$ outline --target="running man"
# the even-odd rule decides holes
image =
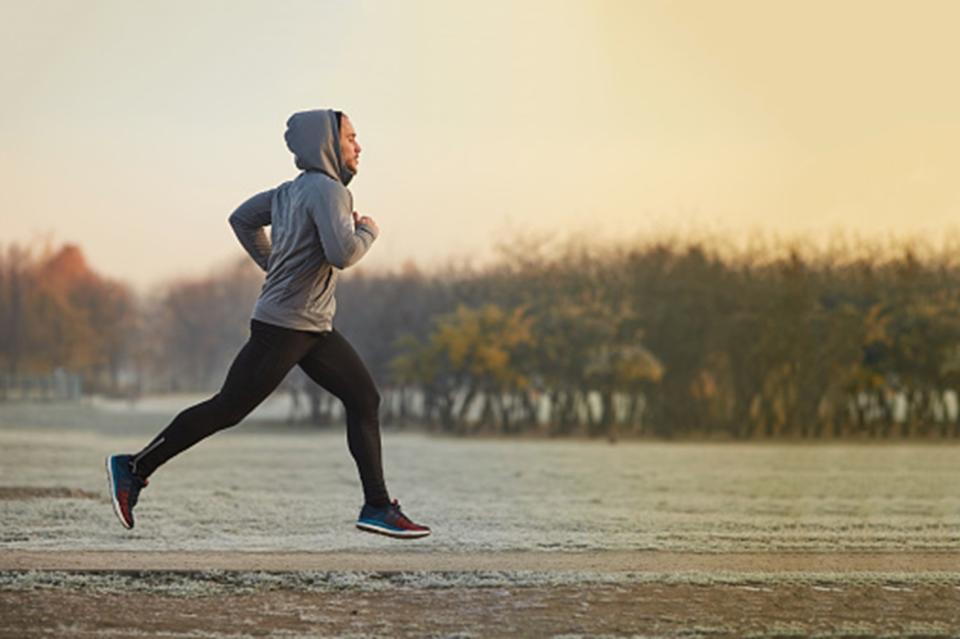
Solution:
[[[337,272],[359,262],[380,233],[374,220],[354,212],[352,195],[346,187],[358,170],[360,148],[351,120],[339,110],[313,110],[295,113],[287,120],[286,143],[301,173],[296,178],[246,200],[228,219],[242,246],[267,274],[250,320],[250,337],[230,366],[221,390],[211,398],[181,411],[172,422],[138,453],[107,456],[106,466],[113,507],[122,524],[129,529],[134,526],[133,509],[151,474],[169,459],[216,432],[237,424],[275,390],[293,366],[298,365],[311,379],[343,402],[346,413],[348,446],[358,468],[365,498],[356,526],[362,530],[404,539],[430,535],[429,527],[416,524],[402,513],[397,499],[390,500],[383,477],[379,417],[380,396],[369,371],[348,341],[333,326]],[[271,225],[269,240],[262,227]]]

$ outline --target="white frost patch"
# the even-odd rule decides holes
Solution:
[[[851,586],[878,585],[888,590],[907,591],[922,585],[953,585],[960,588],[960,575],[953,573],[751,573],[718,572],[622,573],[515,571],[431,572],[310,571],[285,573],[221,571],[184,572],[164,571],[84,572],[52,571],[0,571],[0,590],[11,591],[61,589],[105,594],[139,592],[181,597],[198,597],[245,594],[277,590],[303,592],[378,591],[401,589],[508,588],[640,584],[731,586],[758,591],[768,591],[778,586],[809,586],[815,590],[835,592]]]
[[[432,527],[432,536],[412,543],[364,533],[353,527],[362,503],[362,490],[343,427],[323,429],[260,425],[246,422],[208,438],[161,467],[141,494],[134,530],[125,530],[115,518],[107,495],[102,460],[109,453],[139,451],[177,412],[166,415],[79,406],[0,405],[0,486],[63,487],[101,494],[101,499],[37,499],[0,501],[0,550],[353,551],[377,550],[494,552],[508,550],[550,551],[649,550],[713,553],[771,551],[960,551],[960,467],[955,444],[897,445],[712,444],[509,440],[473,440],[384,431],[382,447],[388,489],[412,519]]]

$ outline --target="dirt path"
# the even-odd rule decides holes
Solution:
[[[646,552],[554,552],[438,553],[406,546],[394,552],[305,553],[80,551],[60,552],[7,550],[0,554],[0,613],[0,639],[42,637],[263,637],[565,637],[764,637],[813,636],[960,637],[960,553],[759,553],[713,554]],[[625,580],[560,582],[458,579],[485,571],[537,571],[551,574],[605,573],[613,576],[637,573]],[[327,574],[374,573],[375,590],[358,587],[348,580],[314,588],[315,581],[296,579],[310,570]],[[439,573],[428,578],[405,581],[406,572]],[[226,571],[219,578],[203,571]],[[713,579],[722,572],[734,578]]]
[[[956,637],[960,628],[960,590],[951,586],[923,585],[897,589],[876,585],[827,588],[799,585],[753,587],[724,585],[700,586],[681,584],[630,584],[619,586],[504,588],[399,589],[378,592],[308,592],[274,591],[183,599],[156,594],[55,591],[0,592],[0,637],[14,639],[59,636],[81,639],[89,637],[285,637],[507,637],[795,637]]]
[[[407,548],[391,552],[224,552],[36,551],[6,550],[0,554],[0,570],[53,570],[76,571],[158,570],[171,571],[221,570],[282,572],[301,571],[520,571],[635,572],[663,572],[686,571],[782,573],[795,572],[953,572],[960,573],[960,553],[737,553],[715,554],[655,552],[542,552],[440,553]]]

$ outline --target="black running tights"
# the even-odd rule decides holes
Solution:
[[[290,370],[297,364],[315,382],[341,400],[346,410],[348,447],[358,467],[366,503],[381,506],[390,503],[383,476],[379,419],[380,395],[364,363],[346,339],[336,330],[320,332],[296,330],[250,319],[250,338],[233,361],[220,391],[210,399],[185,409],[134,458],[134,471],[144,479],[169,459],[215,432],[237,424],[274,391]]]

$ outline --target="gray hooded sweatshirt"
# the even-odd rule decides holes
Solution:
[[[344,269],[356,263],[366,252],[377,237],[377,231],[365,224],[354,225],[352,196],[346,187],[354,174],[342,163],[336,114],[334,110],[312,110],[293,114],[287,121],[286,142],[302,172],[294,179],[249,198],[230,215],[229,222],[242,246],[267,274],[252,314],[253,319],[289,328],[312,331],[332,330],[336,305],[334,294],[339,269]],[[268,225],[272,228],[268,239],[262,227]]]

